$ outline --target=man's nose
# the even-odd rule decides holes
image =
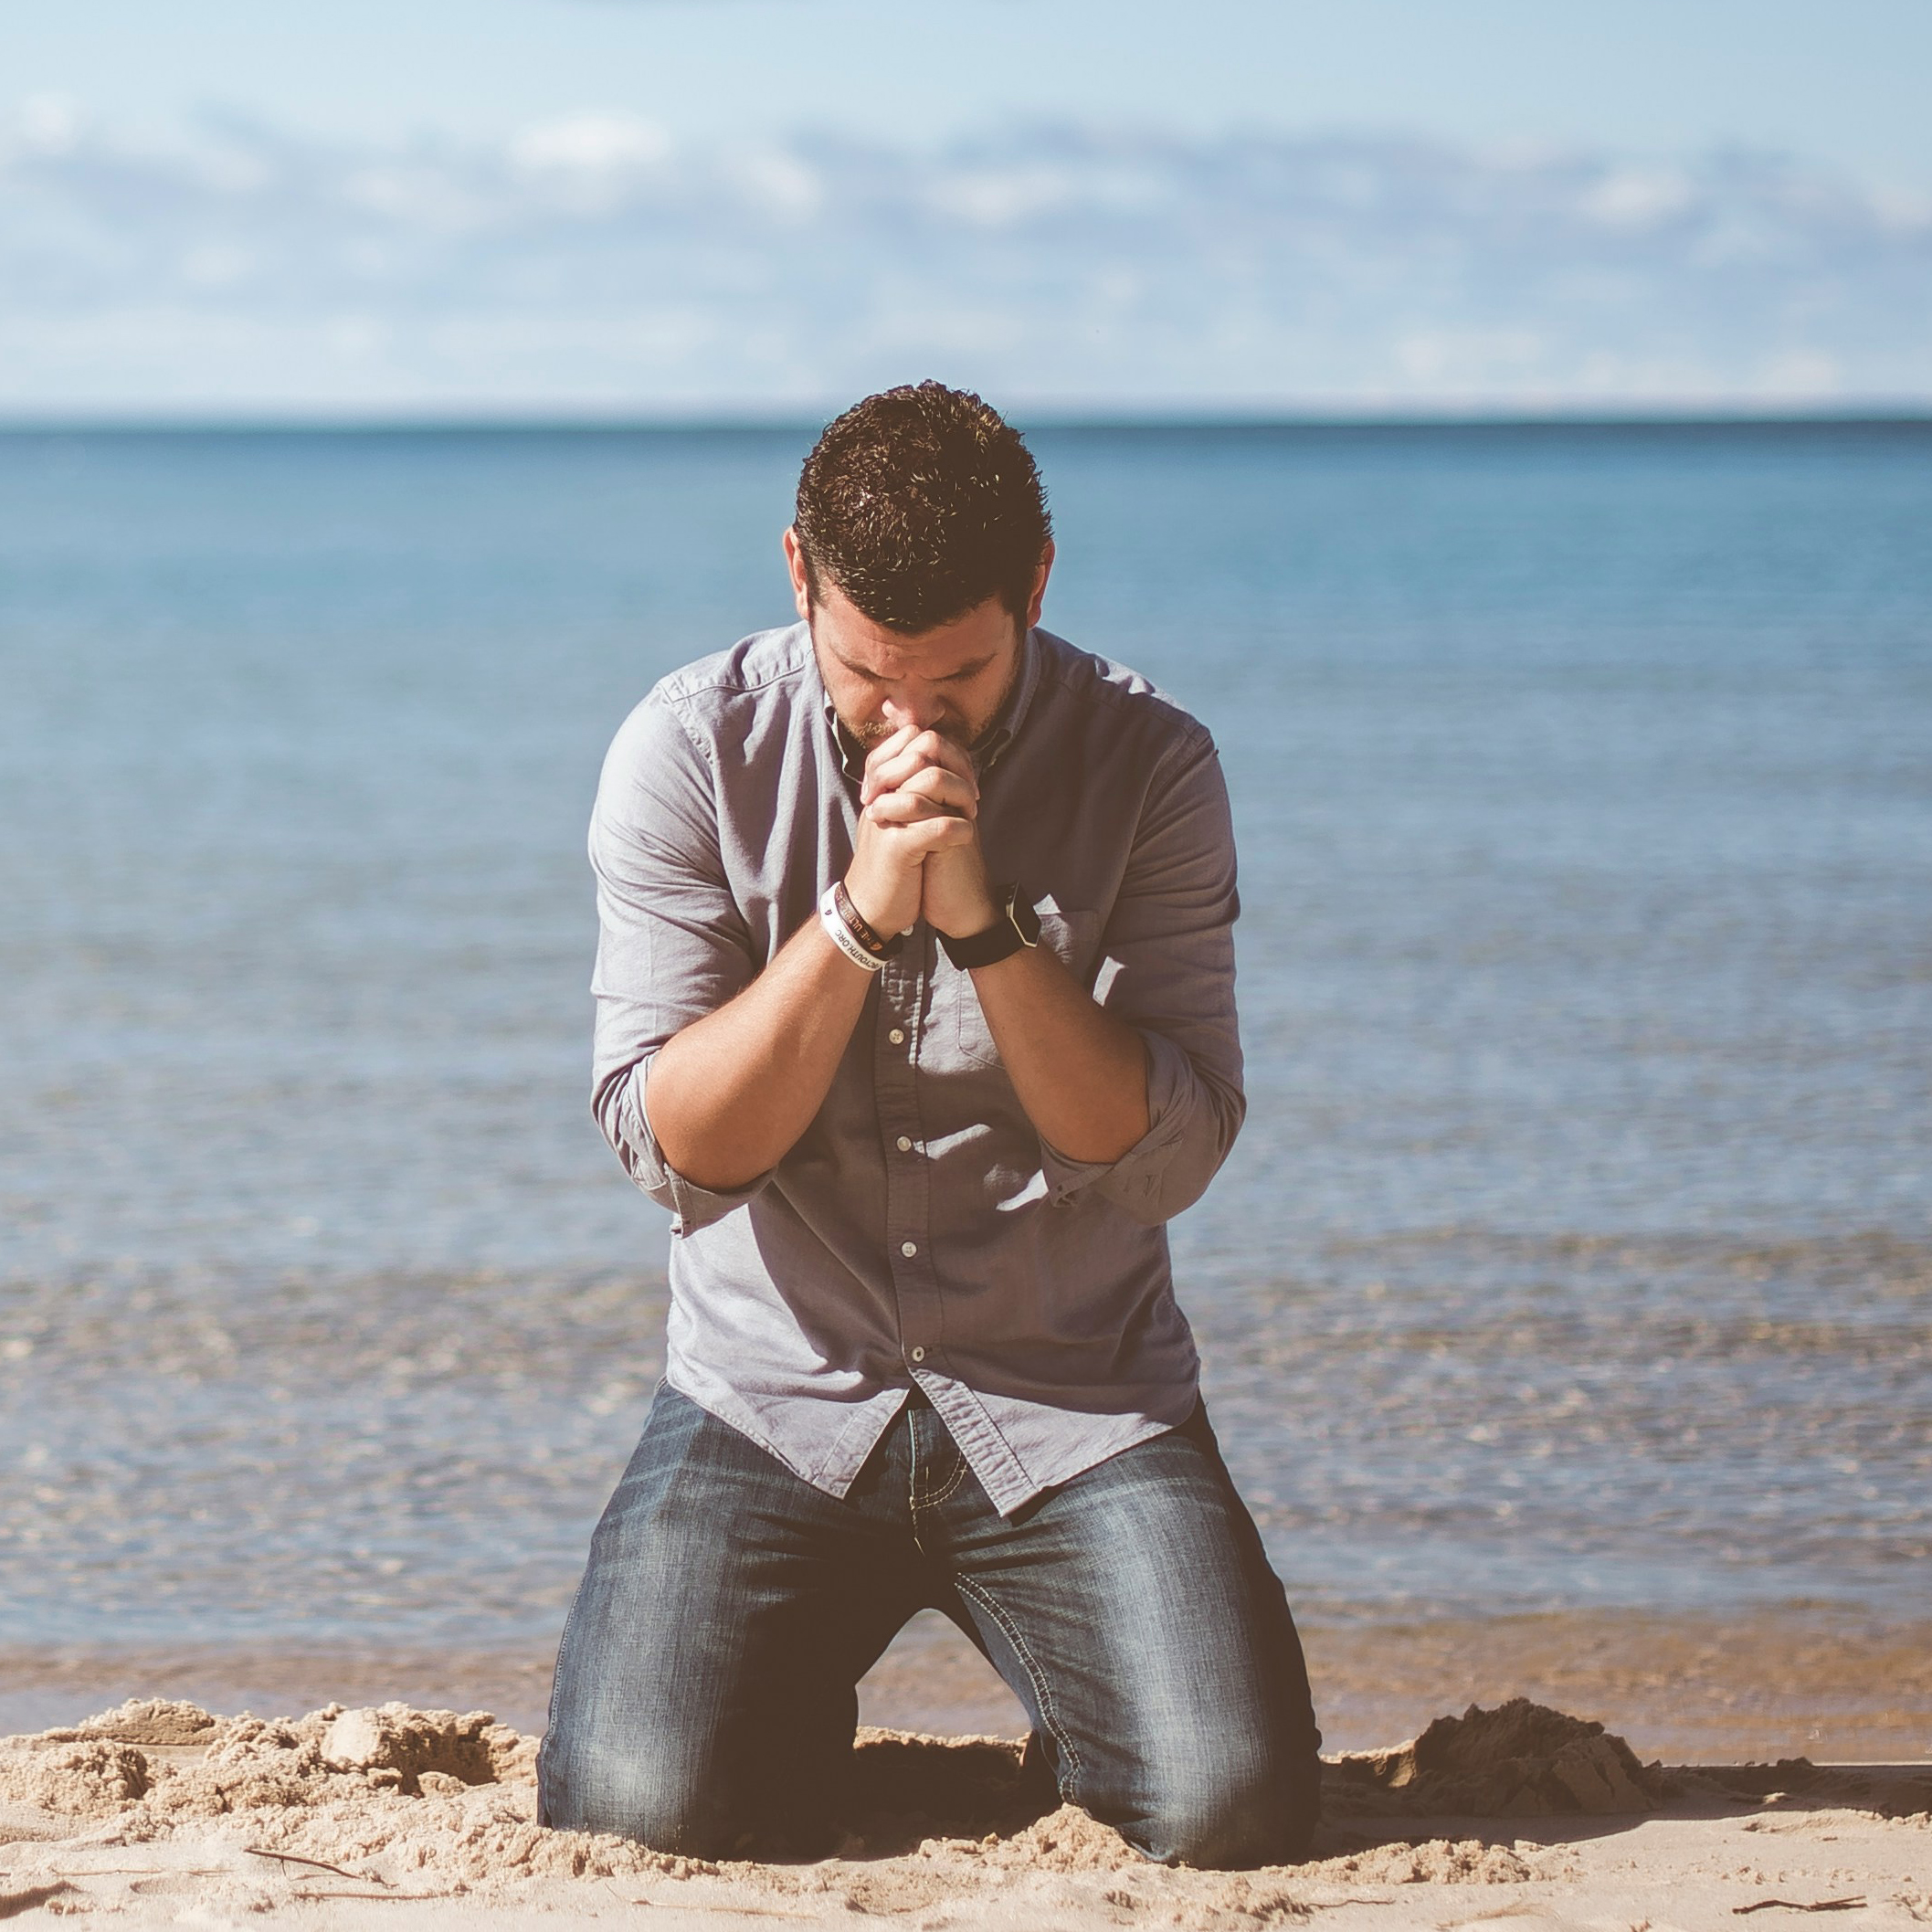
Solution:
[[[917,731],[934,728],[945,716],[944,702],[936,692],[903,690],[889,693],[882,702],[882,713],[892,731],[910,726]]]

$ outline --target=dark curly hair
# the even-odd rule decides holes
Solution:
[[[1037,467],[1019,435],[979,396],[930,380],[871,395],[843,413],[826,428],[804,463],[797,490],[795,527],[813,590],[829,578],[864,615],[892,630],[912,636],[950,621],[996,596],[1023,623],[1051,525]]]

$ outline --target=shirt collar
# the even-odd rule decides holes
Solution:
[[[1022,636],[1018,669],[1011,687],[992,722],[971,748],[977,767],[982,773],[991,769],[1008,749],[1022,727],[1040,683],[1042,652],[1037,629],[1029,628]]]
[[[1023,724],[1040,683],[1041,651],[1037,630],[1029,628],[1023,635],[1017,670],[1012,684],[993,720],[970,748],[976,769],[983,774],[990,770],[1009,747]],[[862,780],[866,751],[838,717],[831,697],[820,681],[822,709],[838,750],[844,776],[855,785]],[[807,640],[816,676],[817,660],[808,634]]]

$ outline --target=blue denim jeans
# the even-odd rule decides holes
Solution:
[[[1061,1796],[1119,1830],[1149,1858],[1232,1868],[1304,1857],[1319,1811],[1319,1745],[1299,1642],[1285,1599],[1220,1457],[1205,1412],[1047,1493],[1009,1520],[993,1509],[936,1413],[915,1394],[842,1501],[808,1484],[742,1434],[666,1387],[595,1533],[586,1572],[565,1624],[539,1766],[540,1816],[546,1824],[612,1832],[692,1856],[828,1850],[853,1742],[857,1684],[911,1615],[929,1606],[949,1614],[977,1644],[1020,1699]]]

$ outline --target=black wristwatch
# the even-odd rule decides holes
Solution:
[[[1026,892],[1017,882],[995,888],[995,896],[1003,907],[994,924],[978,933],[958,938],[940,934],[940,942],[952,964],[962,970],[994,964],[1022,949],[1038,946],[1041,924]]]

